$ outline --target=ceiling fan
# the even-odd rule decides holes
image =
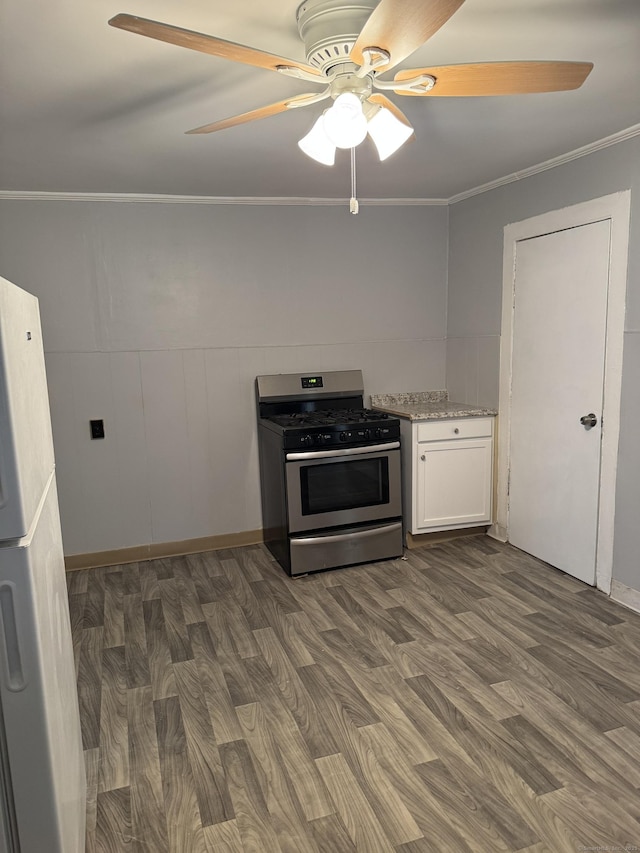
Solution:
[[[333,165],[337,148],[355,148],[369,133],[382,160],[387,158],[414,134],[409,120],[384,93],[418,97],[470,97],[565,91],[580,87],[594,66],[589,62],[539,61],[490,62],[400,70],[393,79],[381,79],[379,75],[390,71],[436,33],[462,5],[464,0],[336,0],[305,0],[297,10],[298,31],[304,43],[307,63],[288,59],[250,47],[128,14],[119,14],[108,21],[111,26],[230,60],[282,73],[323,87],[321,91],[298,95],[251,111],[189,130],[189,134],[210,133],[332,98],[335,103],[319,117],[309,133],[298,143],[303,151],[321,163]]]

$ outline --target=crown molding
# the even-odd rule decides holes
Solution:
[[[349,206],[349,198],[262,197],[227,197],[120,193],[79,193],[57,192],[7,191],[0,190],[0,199],[51,201],[105,201],[121,203],[145,203],[223,205],[286,206]],[[363,198],[359,200],[360,206],[435,206],[448,204],[448,199],[400,198]]]
[[[342,198],[266,197],[230,197],[119,193],[84,193],[20,191],[0,190],[0,200],[105,201],[124,203],[155,203],[219,205],[286,206],[349,206],[349,200]],[[556,167],[640,135],[640,123],[567,153],[520,171],[502,177],[446,198],[366,198],[358,200],[361,206],[447,206]]]
[[[515,182],[561,165],[640,135],[640,123],[557,157],[520,171],[510,174],[474,188],[464,191],[449,198],[447,204],[453,204],[466,199],[492,190],[499,187]]]

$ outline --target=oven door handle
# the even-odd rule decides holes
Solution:
[[[386,443],[353,448],[345,448],[336,450],[297,452],[286,453],[286,461],[310,460],[336,457],[355,456],[393,450],[400,448],[400,441],[393,441]]]

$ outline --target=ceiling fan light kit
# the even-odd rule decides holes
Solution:
[[[299,140],[298,145],[305,154],[320,163],[329,166],[333,166],[335,162],[336,147],[329,139],[324,129],[324,114],[318,118],[309,132],[306,136]]]
[[[300,149],[311,158],[322,164],[332,166],[335,162],[336,148],[352,148],[359,144],[368,133],[376,148],[380,161],[384,161],[414,135],[412,127],[398,120],[389,109],[370,103],[366,103],[362,114],[365,126],[362,138],[360,131],[356,137],[349,137],[350,127],[339,128],[337,136],[332,134],[332,113],[336,110],[336,105],[321,115],[316,121],[307,135],[297,142]],[[342,111],[338,110],[333,122],[333,126],[342,119]],[[337,144],[339,139],[344,144]],[[339,97],[346,98],[347,94]]]
[[[380,161],[384,161],[395,152],[414,135],[413,128],[400,121],[386,108],[380,107],[369,121],[368,132],[376,147]]]
[[[127,14],[118,14],[108,22],[111,26],[218,57],[278,72],[325,87],[322,92],[307,93],[188,131],[197,134],[213,132],[332,98],[335,103],[316,120],[308,134],[297,143],[302,151],[323,164],[334,165],[336,147],[352,149],[370,135],[383,161],[414,135],[412,125],[395,103],[380,92],[417,97],[465,97],[509,95],[568,91],[580,87],[594,66],[588,62],[523,61],[479,63],[400,70],[393,79],[381,80],[378,75],[391,71],[437,32],[453,16],[465,0],[305,0],[297,9],[298,31],[304,43],[307,63],[288,59],[244,45]]]
[[[323,120],[323,128],[328,138],[337,148],[348,149],[358,146],[365,138],[367,134],[367,120],[364,115],[360,98],[355,94],[346,92],[338,96],[331,108],[324,113]]]

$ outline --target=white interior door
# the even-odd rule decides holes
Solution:
[[[508,523],[508,539],[513,545],[592,585],[595,581],[605,356],[610,247],[610,220],[603,220],[517,242],[516,251],[512,370]],[[594,413],[598,423],[590,429],[581,424],[580,417]]]

